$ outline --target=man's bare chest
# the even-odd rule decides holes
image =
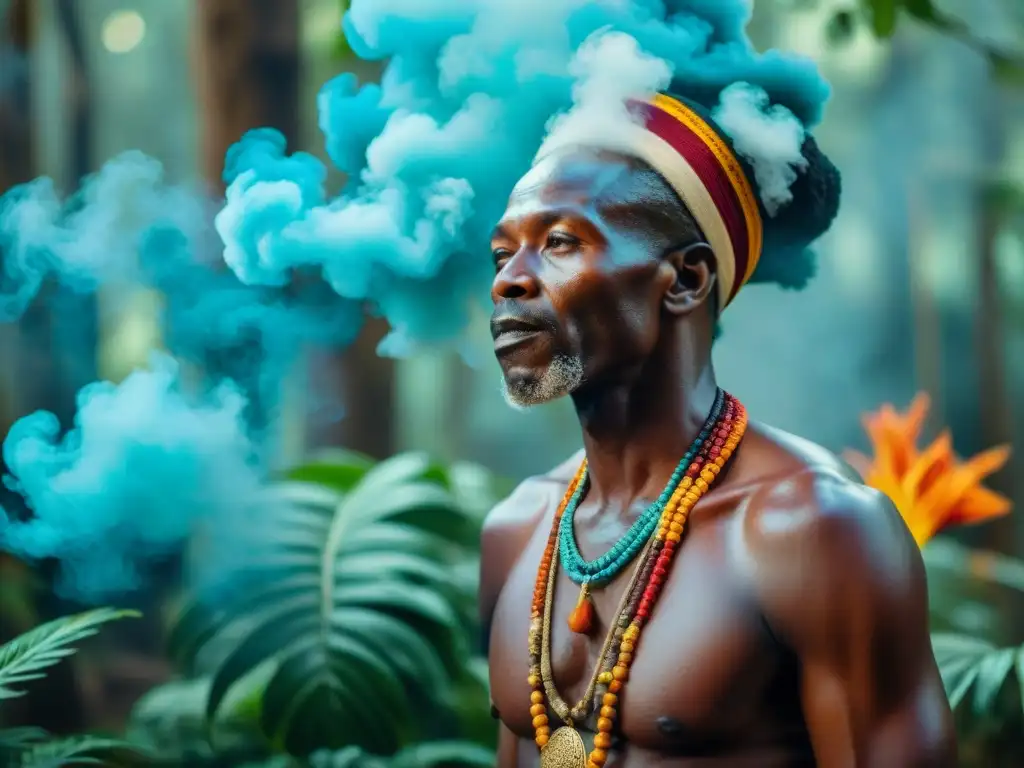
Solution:
[[[729,546],[729,525],[709,524],[693,531],[683,547],[636,652],[621,705],[617,736],[635,747],[669,752],[714,749],[714,744],[754,738],[778,715],[766,713],[768,689],[777,685],[784,664],[749,599]],[[504,724],[522,738],[532,739],[529,692],[526,680],[529,666],[527,641],[531,597],[544,545],[543,533],[534,537],[510,574],[499,599],[493,619],[490,654],[492,698]],[[611,619],[631,574],[631,569],[593,596],[600,622],[590,637],[571,632],[566,619],[578,601],[579,589],[561,572],[556,579],[550,649],[553,676],[559,692],[570,707],[578,702],[591,681]],[[772,696],[776,708],[783,702]]]

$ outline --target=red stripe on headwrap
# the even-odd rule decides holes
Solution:
[[[739,198],[729,177],[718,158],[705,141],[671,115],[655,105],[633,100],[630,105],[643,119],[646,128],[666,142],[687,161],[701,180],[712,199],[725,225],[733,246],[735,265],[733,285],[727,287],[730,301],[744,282],[749,260],[750,246],[746,219]]]

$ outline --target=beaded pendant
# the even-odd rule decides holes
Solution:
[[[594,618],[594,609],[590,594],[589,582],[583,582],[577,604],[573,611],[569,613],[568,622],[570,630],[578,634],[589,635],[593,632]]]

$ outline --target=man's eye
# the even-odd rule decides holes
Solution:
[[[513,255],[508,249],[500,248],[492,250],[492,257],[496,265],[499,269]]]
[[[573,249],[579,245],[579,240],[573,236],[563,233],[557,232],[553,232],[549,234],[547,241],[547,247],[549,250],[562,251]]]

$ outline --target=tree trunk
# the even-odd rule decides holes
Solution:
[[[339,381],[340,397],[345,407],[341,418],[324,421],[309,420],[307,427],[307,444],[312,448],[341,445],[379,459],[386,458],[394,452],[394,360],[376,355],[376,347],[388,330],[383,320],[370,320],[353,345],[344,350],[327,350],[313,352],[309,364],[309,378],[326,376],[329,381]]]
[[[299,0],[196,0],[197,74],[202,117],[202,164],[205,180],[220,193],[224,188],[222,177],[225,151],[249,129],[272,126],[283,133],[292,152],[298,147],[301,134],[300,114],[313,112],[313,105],[300,105],[301,49]],[[394,363],[376,357],[375,347],[383,331],[371,322],[360,339],[347,350],[316,350],[308,360],[309,376],[323,376],[338,381],[345,414],[341,420],[307,420],[305,430],[307,443],[317,446],[340,443],[382,458],[393,451],[391,395]],[[255,424],[265,419],[265,407],[256,401],[250,411]]]
[[[212,193],[219,195],[224,193],[223,170],[226,151],[250,129],[268,127],[279,129],[293,150],[299,135],[299,83],[300,61],[298,0],[195,0],[195,74],[199,99],[201,162],[203,177]],[[245,372],[236,369],[239,360],[251,360],[255,355],[246,348],[259,345],[259,339],[238,341],[239,349],[218,351],[209,355],[206,362],[207,376],[249,379]],[[249,401],[247,417],[254,429],[260,429],[267,421],[268,409],[257,384],[243,381]]]
[[[911,182],[908,198],[908,245],[907,250],[910,294],[912,306],[916,388],[928,394],[932,404],[928,417],[927,433],[936,434],[944,424],[943,358],[941,322],[941,314],[935,298],[934,288],[928,273],[926,248],[922,245],[923,234],[929,229],[925,208],[920,204],[920,188]]]
[[[0,72],[4,73],[4,87],[0,87],[0,195],[15,186],[29,181],[34,177],[31,84],[31,72],[28,59],[28,52],[32,34],[29,0],[13,0],[5,18],[0,16]],[[5,376],[0,381],[0,437],[5,436],[18,413],[18,376]],[[0,355],[6,371],[18,370],[15,362],[20,333],[17,324],[0,321]]]
[[[95,380],[97,375],[96,356],[99,340],[98,309],[96,295],[84,295],[57,287],[49,304],[56,386],[51,407],[65,425],[70,426],[75,414],[77,392],[82,387]],[[78,188],[84,178],[96,170],[93,149],[94,125],[91,100],[91,80],[85,48],[86,43],[80,17],[81,9],[79,0],[56,0],[56,18],[67,53],[65,89],[68,151],[68,165],[64,171],[65,189],[69,192]]]
[[[32,34],[28,0],[15,0],[0,20],[0,72],[4,72],[6,81],[0,91],[0,196],[16,185],[29,181],[34,177],[31,111],[31,72],[27,56]],[[10,590],[0,607],[0,642],[5,642],[37,624],[33,594],[29,587],[29,571],[25,564],[0,552],[0,576]],[[0,438],[4,438],[19,414],[19,387],[24,381],[25,374],[18,369],[19,348],[21,339],[20,324],[0,321],[0,364],[8,374],[0,378]],[[0,713],[0,727],[29,724],[41,703],[37,694],[12,701]],[[0,485],[0,506],[9,509],[17,505],[16,497]],[[6,468],[0,458],[0,473],[6,474]]]
[[[14,419],[37,409],[52,410],[68,425],[74,410],[75,391],[91,377],[88,363],[95,347],[94,303],[74,297],[68,305],[51,284],[42,288],[40,298],[32,303],[18,322],[0,326],[6,370],[14,372],[4,383],[9,387],[0,414],[0,433],[5,437]],[[33,0],[12,0],[0,34],[0,70],[10,79],[0,91],[0,192],[35,177],[32,114],[32,74],[29,59],[37,18]],[[28,694],[5,712],[5,723],[22,723],[42,727],[54,733],[72,733],[83,728],[85,716],[73,665],[65,663],[53,668],[43,679],[32,682]],[[75,8],[66,0],[58,0],[57,15],[69,54],[68,97],[71,101],[71,165],[67,180],[70,189],[88,169],[90,143],[87,81]],[[40,598],[39,612],[44,619],[63,610],[47,593]],[[14,624],[7,615],[0,630],[3,640],[28,628]],[[6,495],[0,503],[16,508],[21,500]],[[21,569],[15,562],[4,562],[5,568]],[[67,335],[74,328],[75,338]]]
[[[225,153],[247,130],[264,126],[279,129],[293,148],[299,137],[299,89],[300,61],[298,0],[197,0],[196,71],[202,119],[202,166],[206,180],[219,191],[223,191],[222,175]]]
[[[0,71],[5,73],[5,87],[0,88],[0,196],[17,185],[30,181],[34,177],[31,111],[31,72],[27,56],[32,34],[28,0],[14,0],[4,16],[0,17]],[[18,369],[20,334],[19,324],[0,320],[0,365],[8,373],[0,378],[0,439],[4,439],[20,413],[18,388],[24,381],[25,374]],[[0,611],[0,643],[30,628],[35,620],[27,588],[23,591],[14,586],[25,573],[24,565],[4,554],[0,554],[0,572],[5,583],[11,585],[17,605],[4,602]],[[23,701],[12,701],[16,713],[8,713],[3,722],[22,719],[26,708]],[[11,507],[18,500],[5,488],[0,485],[0,507]],[[0,474],[6,474],[6,469],[0,457]]]
[[[978,293],[976,309],[975,339],[977,356],[981,436],[985,447],[1011,442],[1013,418],[1007,378],[1006,350],[1002,291],[1000,285],[997,257],[998,237],[1003,224],[1000,207],[992,194],[989,178],[983,178],[979,183],[977,235],[977,267]],[[979,115],[985,127],[982,136],[987,155],[985,170],[994,173],[1000,168],[1005,156],[1006,137],[998,87],[990,84],[986,107]],[[1015,553],[1017,541],[1017,521],[1012,514],[988,524],[985,544],[991,549],[1009,554]],[[990,484],[994,489],[1012,496],[1015,489],[1011,474],[1006,468],[991,479]]]

